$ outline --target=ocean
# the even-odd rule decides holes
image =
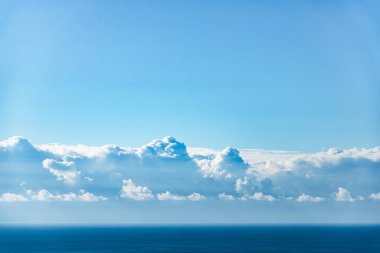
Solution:
[[[292,253],[355,252],[359,253],[372,252],[380,252],[380,226],[128,226],[100,227],[92,226],[2,226],[0,230],[0,252],[124,252],[246,252],[287,252]]]

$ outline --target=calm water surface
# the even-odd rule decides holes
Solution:
[[[169,227],[163,226],[150,227],[146,226],[125,227],[31,227],[12,226],[14,227],[0,227],[0,252],[293,252],[356,252],[360,253],[369,252],[380,252],[380,226],[173,226]]]

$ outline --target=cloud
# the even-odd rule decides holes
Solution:
[[[245,173],[249,166],[241,157],[239,151],[230,147],[227,147],[219,154],[214,158],[212,156],[208,156],[200,157],[200,159],[195,159],[200,168],[201,172],[205,177],[220,178],[224,177],[226,178],[230,178],[233,176],[240,177],[245,175]]]
[[[62,162],[56,161],[52,159],[44,159],[42,163],[43,167],[48,170],[54,175],[56,176],[58,181],[64,181],[69,183],[73,183],[76,181],[80,174],[80,172],[74,169],[74,167],[75,163],[71,161],[67,161],[63,160]]]
[[[54,195],[47,190],[45,189],[43,189],[35,193],[31,190],[27,191],[28,195],[30,195],[33,200],[44,201],[56,200],[60,200],[61,198],[57,197],[59,196]]]
[[[166,136],[168,137],[165,137],[161,140],[155,140],[151,142],[139,149],[138,150],[139,155],[142,157],[154,157],[158,156],[163,157],[175,159],[189,159],[189,158],[185,144],[178,141],[174,138],[170,136]]]
[[[157,193],[157,198],[160,200],[174,200],[178,201],[181,200],[185,200],[186,198],[187,197],[183,196],[172,194],[168,191],[166,191],[166,192],[158,194]]]
[[[53,194],[47,190],[46,189],[42,189],[34,193],[32,190],[28,190],[27,192],[30,197],[32,200],[41,201],[66,201],[64,202],[73,201],[94,202],[103,200],[107,200],[107,198],[102,196],[97,196],[91,193],[87,192],[83,190],[80,190],[78,194],[71,192],[64,194]]]
[[[320,202],[325,201],[325,198],[320,197],[316,196],[317,197],[312,196],[302,193],[296,200],[299,202]]]
[[[157,193],[157,198],[160,200],[170,200],[179,201],[183,200],[198,201],[206,199],[204,196],[198,193],[193,193],[187,196],[176,195],[171,193],[168,191],[166,191],[166,192],[158,194]]]
[[[164,137],[137,148],[112,145],[106,145],[95,147],[80,145],[75,146],[55,144],[34,145],[25,138],[16,136],[0,142],[0,192],[19,192],[24,189],[29,189],[35,193],[29,196],[30,199],[72,200],[91,199],[91,194],[112,200],[120,198],[141,200],[145,199],[174,200],[229,199],[280,200],[288,198],[298,201],[360,200],[360,196],[367,196],[371,199],[376,199],[376,192],[380,192],[380,186],[378,182],[380,175],[380,147],[365,149],[361,148],[345,149],[332,148],[321,152],[306,154],[285,151],[239,150],[230,147],[220,150],[187,148],[185,144],[172,137]]]
[[[12,193],[5,193],[1,195],[0,196],[0,202],[23,202],[28,201],[28,199],[22,195],[20,195]]]
[[[248,177],[243,177],[245,178],[241,179],[240,178],[236,180],[235,185],[235,191],[239,193],[240,192],[246,192],[247,190],[248,185],[249,187]]]
[[[138,200],[142,200],[153,199],[154,197],[151,190],[148,187],[144,186],[139,186],[133,183],[134,182],[130,179],[126,180],[123,180],[122,193],[121,197],[128,199]]]
[[[196,164],[189,156],[185,145],[172,137],[166,137],[161,140],[155,140],[139,148],[120,147],[115,145],[106,145],[98,147],[93,147],[81,145],[75,146],[70,146],[55,144],[32,145],[27,139],[20,137],[13,137],[5,141],[0,142],[0,176],[3,182],[0,186],[0,190],[19,190],[19,181],[26,181],[30,189],[44,188],[55,191],[70,191],[84,189],[102,194],[115,195],[121,190],[121,185],[124,178],[130,178],[147,185],[153,190],[158,192],[170,189],[174,191],[186,191],[195,190],[194,186],[197,179],[202,177]],[[57,185],[57,181],[65,183]]]
[[[233,200],[236,198],[232,195],[226,194],[224,193],[222,193],[218,195],[219,199],[224,200]]]
[[[271,202],[276,200],[273,196],[269,195],[265,195],[261,192],[255,192],[252,196],[248,197],[255,200],[263,201],[267,201]]]
[[[71,200],[76,201],[93,202],[104,200],[107,200],[107,198],[102,196],[97,196],[92,193],[82,190],[78,193],[80,194],[76,194],[70,193],[68,198],[71,202]]]
[[[369,198],[375,200],[380,200],[380,192],[376,193],[373,193],[369,195]]]
[[[353,202],[354,200],[351,195],[349,191],[346,189],[342,187],[339,187],[337,192],[334,193],[333,196],[336,201],[345,202]]]
[[[326,198],[339,187],[348,188],[357,195],[360,194],[369,195],[371,192],[380,191],[380,186],[377,181],[380,176],[380,147],[369,149],[359,149],[357,148],[345,150],[335,148],[313,154],[295,154],[294,157],[286,157],[277,159],[269,158],[265,161],[252,164],[248,172],[248,176],[253,180],[254,187],[264,192],[285,196],[296,196],[305,192]],[[262,182],[267,179],[267,186],[263,187]]]
[[[206,198],[206,197],[199,193],[193,193],[187,196],[187,198],[188,200],[193,201],[198,201],[205,200]]]
[[[0,146],[1,154],[4,155],[10,155],[14,154],[17,155],[24,154],[29,155],[37,152],[40,151],[25,138],[20,136],[12,136],[6,140],[0,141]]]

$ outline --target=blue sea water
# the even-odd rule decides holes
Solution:
[[[269,252],[287,252],[295,253],[300,252],[304,253],[311,252],[317,253],[328,252],[380,252],[380,226],[133,226],[123,227],[65,226],[61,227],[53,226],[49,227],[45,226],[38,227],[26,226],[11,226],[9,227],[0,227],[0,252],[129,252]]]

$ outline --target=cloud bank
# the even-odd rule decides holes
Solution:
[[[376,201],[380,200],[380,147],[366,149],[362,148],[344,149],[331,148],[326,151],[309,154],[281,151],[249,150],[238,150],[230,147],[220,150],[187,148],[185,144],[171,137],[155,140],[139,148],[125,147],[110,145],[95,147],[81,145],[73,146],[53,144],[34,145],[26,138],[16,136],[0,142],[0,202],[41,201],[81,201],[85,202],[106,201],[199,201],[215,199],[221,201],[260,201],[273,202],[277,201],[318,202],[339,201],[337,202]]]

